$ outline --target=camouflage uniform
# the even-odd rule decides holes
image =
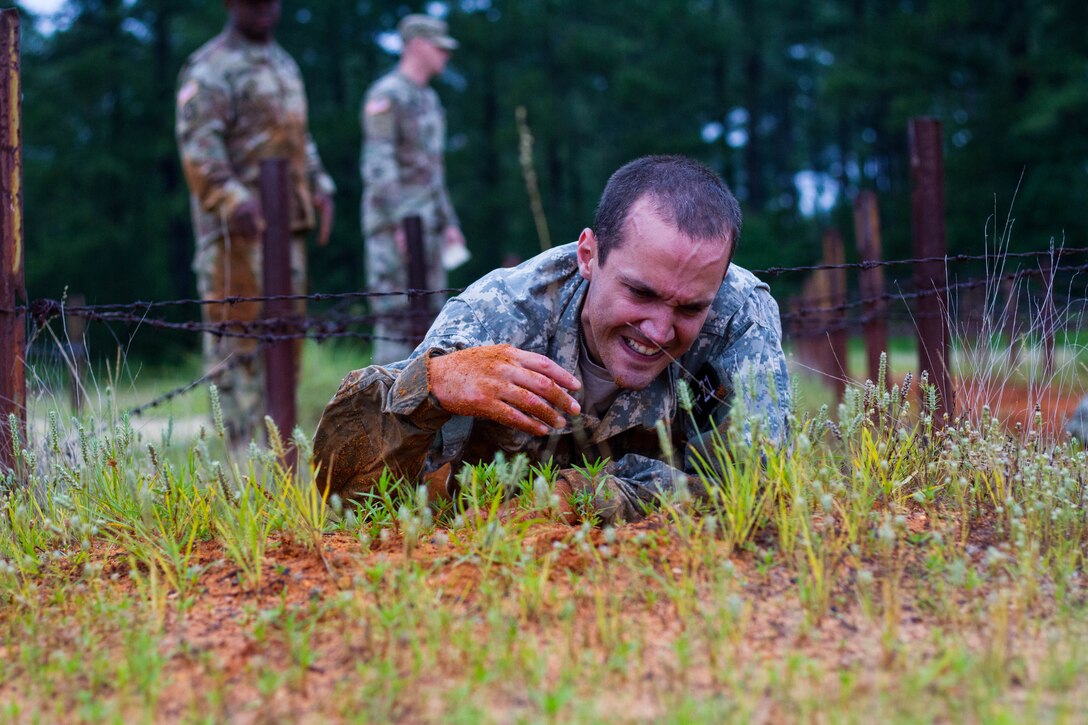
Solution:
[[[460,225],[446,190],[443,158],[446,128],[444,111],[437,94],[428,86],[419,86],[397,69],[375,82],[366,94],[361,113],[364,141],[361,163],[361,172],[364,184],[362,222],[366,248],[368,290],[375,292],[389,292],[408,289],[406,262],[397,250],[395,236],[397,227],[406,216],[419,215],[423,223],[425,260],[428,289],[446,289],[448,277],[440,262],[444,228]],[[405,296],[372,297],[372,310],[380,317],[375,326],[374,364],[383,364],[406,358],[414,346],[408,340],[411,330],[403,314],[408,307]],[[434,310],[442,301],[433,296],[429,300]]]
[[[552,436],[532,436],[483,419],[453,416],[439,408],[429,393],[426,358],[467,347],[504,343],[547,356],[571,373],[578,374],[582,304],[589,284],[578,272],[575,243],[545,252],[514,269],[496,269],[448,302],[422,343],[407,360],[385,367],[375,366],[350,372],[325,410],[314,439],[314,460],[335,493],[348,494],[369,490],[385,466],[411,480],[450,461],[455,465],[492,460],[496,451],[525,452],[535,461],[552,460],[576,489],[593,485],[569,466],[608,457],[605,475],[594,487],[597,509],[604,521],[637,520],[657,494],[674,488],[681,477],[661,448],[655,424],[663,419],[669,427],[674,451],[685,459],[676,463],[690,474],[695,470],[691,455],[736,406],[749,422],[760,416],[765,434],[779,443],[786,438],[790,396],[778,308],[765,283],[737,265],[731,265],[700,333],[687,354],[643,390],[623,390],[599,420],[586,411]],[[695,393],[693,414],[678,410],[677,380],[683,373]]]
[[[196,240],[194,263],[199,293],[203,299],[220,299],[226,296],[260,296],[262,292],[262,238],[232,238],[226,223],[238,205],[259,195],[260,160],[272,157],[287,158],[290,185],[291,261],[293,293],[306,293],[305,235],[317,225],[313,199],[315,192],[332,194],[336,188],[323,167],[308,130],[306,97],[301,74],[293,59],[276,43],[255,44],[229,28],[192,54],[179,75],[177,102],[176,134],[184,172],[191,192],[191,207]],[[255,339],[204,335],[205,368],[210,372],[234,364],[216,375],[226,424],[234,443],[246,443],[261,426],[264,413],[263,365]],[[261,303],[241,303],[233,305],[203,305],[204,322],[237,321],[230,329],[241,332],[262,315]],[[237,358],[249,354],[239,365]]]

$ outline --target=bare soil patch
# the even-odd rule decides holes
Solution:
[[[625,687],[599,694],[604,707],[611,697],[629,720],[661,717],[659,701],[640,695],[639,683],[673,683],[687,692],[712,697],[720,684],[721,658],[759,667],[781,661],[808,661],[831,680],[844,668],[869,668],[875,678],[901,657],[925,658],[950,613],[935,611],[927,600],[925,548],[906,546],[896,559],[903,588],[897,598],[897,648],[889,649],[881,638],[879,620],[860,606],[853,572],[865,567],[884,578],[883,563],[846,558],[834,563],[836,581],[827,614],[810,627],[790,568],[768,561],[759,545],[747,551],[728,551],[722,546],[697,559],[662,513],[607,534],[599,529],[585,532],[555,523],[533,522],[521,532],[524,556],[553,561],[538,611],[525,611],[512,592],[509,608],[518,622],[518,637],[537,642],[546,667],[557,672],[570,657],[606,658],[616,643],[605,641],[594,601],[612,596],[630,599],[616,628],[653,632],[642,654],[639,674]],[[482,560],[458,544],[458,531],[439,530],[408,552],[399,534],[365,543],[345,533],[325,535],[316,549],[280,537],[270,540],[260,588],[248,590],[218,542],[199,542],[192,560],[203,569],[192,602],[186,607],[165,607],[159,651],[166,657],[157,712],[164,722],[185,718],[203,694],[216,688],[227,693],[216,714],[236,722],[294,721],[315,722],[336,719],[336,699],[360,663],[389,656],[388,647],[412,647],[411,642],[391,643],[373,630],[374,622],[345,619],[330,603],[346,597],[365,609],[390,607],[384,593],[397,572],[416,571],[423,578],[424,600],[406,603],[405,618],[420,616],[411,607],[439,607],[459,621],[475,621],[481,647],[489,647],[496,632],[482,618],[493,598],[509,566]],[[693,635],[691,612],[678,612],[679,602],[626,562],[641,560],[661,582],[696,587],[690,602],[696,609],[721,593],[706,589],[708,566],[731,566],[735,570],[743,605],[731,651],[697,653],[695,666],[677,667],[677,641]],[[440,696],[466,677],[463,661],[439,657],[420,665],[427,688],[393,711],[396,720],[441,722],[444,704]],[[96,543],[89,558],[102,564],[102,585],[113,599],[141,598],[141,592],[127,575],[131,560],[117,548]],[[490,712],[500,721],[524,715],[529,704],[516,694],[497,691]],[[906,528],[917,543],[934,530],[930,513],[918,507],[907,518]],[[972,522],[972,540],[965,548],[976,565],[988,549],[985,522]],[[308,657],[300,659],[284,621],[312,628]],[[269,670],[293,673],[270,691],[257,674]],[[985,605],[986,591],[954,602],[964,613]],[[757,719],[771,723],[786,715],[771,701]],[[569,629],[556,628],[556,611],[573,605]],[[1002,633],[1029,645],[1030,634]],[[414,675],[410,669],[395,675],[412,683]],[[1031,615],[1046,618],[1045,605]],[[704,626],[724,626],[708,619]]]

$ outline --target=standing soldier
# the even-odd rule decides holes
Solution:
[[[364,141],[361,168],[364,187],[362,219],[366,248],[368,288],[375,293],[407,290],[406,245],[402,222],[406,216],[419,216],[423,223],[425,262],[428,289],[442,289],[447,286],[446,269],[468,259],[464,238],[445,185],[444,156],[446,124],[444,110],[429,81],[443,70],[458,42],[449,36],[446,22],[426,15],[407,15],[397,27],[404,46],[398,66],[372,85],[366,95],[361,114]],[[371,306],[377,316],[373,362],[381,365],[406,358],[413,348],[406,295],[374,296]],[[441,300],[429,302],[436,308]]]
[[[334,183],[323,167],[308,130],[306,95],[300,71],[293,59],[274,41],[273,32],[280,16],[280,0],[224,0],[229,22],[223,31],[191,55],[180,73],[177,97],[176,132],[183,168],[191,193],[191,204],[196,243],[194,265],[201,299],[215,300],[227,297],[257,297],[262,295],[262,235],[265,224],[259,197],[259,169],[262,158],[287,158],[290,189],[291,257],[292,291],[306,293],[305,237],[320,222],[318,244],[326,245],[332,224]],[[229,335],[247,332],[262,313],[260,302],[202,306],[204,323],[222,323],[227,336],[204,335],[205,367],[218,385],[225,423],[232,446],[245,446],[261,424],[264,414],[264,370],[257,339]],[[304,314],[304,303],[298,304],[297,311]]]

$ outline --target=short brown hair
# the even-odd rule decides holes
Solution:
[[[654,155],[640,158],[626,164],[612,175],[606,185],[598,205],[593,228],[600,264],[604,263],[609,252],[620,245],[629,212],[636,202],[645,196],[650,197],[656,212],[685,235],[700,240],[720,239],[732,244],[734,251],[739,238],[742,217],[739,204],[723,180],[706,166],[692,159],[677,155]]]

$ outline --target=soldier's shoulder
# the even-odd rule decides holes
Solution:
[[[748,269],[736,264],[731,264],[725,279],[720,289],[720,293],[724,293],[725,296],[747,296],[754,290],[758,288],[767,288],[767,284]]]
[[[554,316],[554,312],[565,304],[564,300],[572,295],[579,282],[575,244],[568,244],[542,253],[514,267],[496,269],[469,286],[459,297],[482,315],[493,320],[505,317],[534,320],[541,320]]]
[[[225,32],[212,38],[190,54],[181,71],[181,77],[208,80],[223,76],[236,61],[238,51],[230,41],[229,35]]]
[[[226,32],[221,32],[206,42],[190,54],[187,61],[187,65],[200,65],[217,62],[226,56],[232,55],[239,51],[231,41],[230,34]]]
[[[760,307],[775,304],[768,285],[751,271],[736,264],[731,264],[725,279],[718,291],[703,329],[704,333],[712,333],[723,334],[733,321],[733,317],[744,308],[754,305]]]
[[[394,70],[387,73],[371,84],[366,93],[366,99],[370,100],[382,98],[387,98],[394,101],[400,100],[411,92],[410,81]]]
[[[301,71],[295,59],[281,46],[277,43],[272,43],[270,53],[273,60],[276,65],[296,74],[301,76]]]

